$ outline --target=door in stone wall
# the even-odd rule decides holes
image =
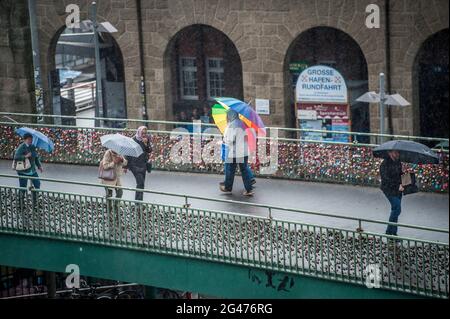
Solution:
[[[59,78],[58,83],[52,83],[52,91],[53,113],[57,115],[67,115],[86,116],[91,118],[95,116],[96,100],[96,75],[94,41],[93,34],[79,29],[66,29],[59,36],[54,49],[54,68],[50,73]],[[100,117],[127,118],[125,92],[124,64],[122,53],[117,43],[111,34],[101,33],[99,37],[100,60],[102,73],[101,77],[103,104],[98,113]],[[99,121],[97,125],[112,127],[121,127],[125,124],[114,121]],[[65,106],[72,105],[72,108],[62,108],[58,101],[64,101]],[[83,124],[95,125],[95,121],[83,121]],[[75,124],[79,125],[81,122],[77,120]]]
[[[448,29],[436,34],[426,40],[422,47],[418,57],[419,94],[420,116],[420,135],[430,137],[438,137],[440,138],[449,137],[449,124],[448,120],[449,112],[449,33]]]

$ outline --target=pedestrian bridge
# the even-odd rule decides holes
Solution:
[[[238,203],[267,211],[267,217],[249,215],[244,212],[227,212],[191,207],[191,200],[211,200],[206,198],[164,193],[164,195],[184,198],[184,205],[164,204],[156,202],[138,202],[131,200],[106,199],[100,196],[63,192],[65,185],[73,184],[97,187],[104,186],[81,182],[41,179],[53,183],[59,183],[61,191],[25,189],[0,184],[0,265],[64,272],[68,264],[78,264],[82,275],[200,293],[221,297],[236,298],[400,298],[423,297],[448,298],[449,284],[449,243],[402,237],[398,237],[396,243],[389,242],[389,236],[362,230],[367,223],[388,224],[383,222],[353,217],[338,217],[348,219],[356,225],[353,229],[321,226],[273,218],[271,210],[292,210],[280,207],[249,203]],[[448,234],[447,230],[399,224],[399,227]],[[0,174],[3,181],[18,176]],[[322,213],[298,211],[297,213],[327,215]],[[226,203],[237,204],[233,201],[214,199]]]

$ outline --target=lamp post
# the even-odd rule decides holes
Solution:
[[[39,115],[44,115],[43,92],[41,79],[40,58],[39,44],[37,28],[36,15],[36,4],[35,0],[28,0],[28,6],[30,23],[31,41],[32,50],[33,66],[35,86],[36,112]],[[37,122],[39,123],[44,121],[43,116],[37,116]]]
[[[385,132],[385,117],[384,112],[386,95],[385,92],[385,75],[384,73],[380,73],[379,77],[380,93],[380,100],[379,105],[380,111],[379,109],[380,115],[380,134],[384,134]],[[383,143],[385,137],[381,136],[380,137],[380,142]]]
[[[96,95],[95,102],[95,126],[100,126],[101,121],[96,119],[99,117],[103,117],[103,106],[102,83],[102,71],[99,38],[99,34],[103,32],[108,33],[114,33],[118,31],[111,23],[107,22],[97,23],[97,3],[92,1],[90,9],[90,14],[91,20],[86,20],[81,22],[80,26],[82,31],[89,31],[93,33],[94,47],[95,55],[96,77],[96,82],[95,91]]]
[[[103,117],[103,106],[102,85],[102,81],[101,62],[99,44],[98,34],[97,13],[97,6],[96,2],[92,2],[91,7],[91,17],[94,41],[95,58],[96,74],[96,83],[95,90],[96,94],[95,105],[95,126],[98,127],[101,122],[96,118]]]
[[[367,92],[355,100],[359,102],[370,103],[379,103],[380,128],[380,134],[385,134],[385,105],[402,106],[408,106],[411,104],[406,100],[399,94],[395,94],[391,95],[387,94],[385,90],[385,74],[380,72],[379,79],[379,93],[373,92]],[[380,135],[380,140],[381,144],[384,140],[384,137]]]

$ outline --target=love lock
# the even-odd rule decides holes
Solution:
[[[191,206],[191,204],[184,204],[183,207],[186,208],[190,208]]]

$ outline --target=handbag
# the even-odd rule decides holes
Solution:
[[[403,195],[407,195],[417,193],[419,192],[419,189],[417,185],[416,184],[416,178],[414,173],[409,173],[404,175],[409,175],[409,177],[406,177],[406,180],[408,180],[408,184],[404,186]],[[403,176],[402,179],[403,180],[404,180]]]
[[[108,181],[113,181],[117,179],[116,172],[114,168],[108,169],[104,169],[103,167],[103,163],[100,163],[98,177],[103,180]]]
[[[12,167],[13,170],[20,171],[25,171],[31,168],[31,164],[28,158],[24,158],[26,159],[22,161],[19,161],[13,160]]]

